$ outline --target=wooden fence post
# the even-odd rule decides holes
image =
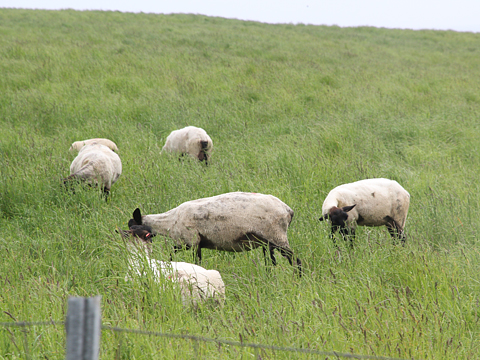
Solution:
[[[66,324],[67,341],[66,342],[66,360],[98,360],[99,356],[99,350],[101,330],[101,313],[100,308],[101,296],[97,296],[92,298],[80,298],[70,297],[68,300],[68,306]]]

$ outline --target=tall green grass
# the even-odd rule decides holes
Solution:
[[[295,25],[274,25],[189,15],[126,14],[115,12],[42,11],[0,9],[0,254],[0,322],[64,320],[68,296],[102,295],[103,323],[107,325],[273,345],[403,358],[477,358],[480,350],[479,300],[480,286],[479,208],[480,68],[480,35],[447,31],[418,31]],[[223,308],[201,307],[196,310],[182,306],[178,295],[149,278],[134,282],[124,280],[128,270],[124,245],[115,230],[125,228],[133,210],[139,206],[144,214],[164,212],[186,201],[233,191],[247,191],[274,194],[296,211],[289,232],[289,243],[305,265],[305,275],[299,279],[284,258],[275,268],[265,266],[261,250],[234,254],[204,250],[203,267],[220,270],[226,285],[227,302]],[[359,228],[354,251],[341,243],[337,250],[331,243],[328,225],[317,221],[327,191],[340,184],[373,177],[394,178],[412,194],[406,228],[407,246],[394,246],[385,229]],[[64,191],[62,182],[75,155],[67,152],[72,141],[104,136],[118,143],[124,171],[106,203],[98,190],[79,187],[73,194]],[[101,357],[123,359],[180,358],[251,358],[254,350],[107,332],[102,332]],[[62,326],[34,327],[26,332],[0,328],[0,358],[64,358],[64,330]],[[208,167],[187,158],[182,161],[159,152],[169,132],[189,124],[203,127],[214,140],[214,154]],[[154,243],[154,256],[166,260],[170,255],[167,238]],[[290,358],[293,354],[265,351],[261,358]],[[173,256],[177,261],[193,261],[192,252],[184,251]]]

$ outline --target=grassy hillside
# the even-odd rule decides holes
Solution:
[[[0,9],[0,272],[0,322],[64,320],[67,297],[102,295],[103,323],[107,325],[264,344],[402,358],[475,359],[480,351],[480,245],[480,183],[478,173],[480,165],[480,34],[445,31],[417,31],[294,25],[274,25],[189,15],[125,14],[114,12],[41,11]],[[235,254],[204,250],[202,266],[220,271],[226,284],[227,300],[224,308],[183,308],[175,291],[165,291],[149,277],[139,282],[126,282],[127,265],[124,245],[114,229],[125,228],[136,206],[144,213],[161,213],[189,200],[232,191],[250,191],[276,195],[296,212],[289,231],[289,243],[305,265],[305,275],[300,280],[283,257],[276,268],[266,269],[261,250]],[[395,246],[384,228],[359,228],[354,251],[343,244],[334,249],[327,224],[317,221],[325,195],[338,184],[374,177],[395,179],[411,193],[411,204],[406,226],[407,246]],[[75,155],[67,152],[72,141],[103,136],[117,142],[124,172],[112,189],[110,202],[103,201],[95,189],[79,189],[73,194],[63,191],[62,182]],[[102,332],[101,357],[123,359],[200,358],[248,358],[258,355],[253,350],[176,340]],[[63,359],[65,338],[63,327],[33,327],[25,333],[0,327],[0,359],[25,358],[26,349],[33,358]],[[212,137],[215,149],[209,168],[189,159],[180,162],[173,156],[159,154],[168,133],[186,125],[202,126]],[[168,239],[158,239],[153,249],[158,259],[169,259]],[[293,354],[267,351],[260,354],[262,358],[290,358]],[[175,254],[177,261],[193,261],[191,251]]]

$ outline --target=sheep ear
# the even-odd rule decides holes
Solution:
[[[345,212],[348,212],[352,210],[356,205],[355,203],[354,205],[350,206],[346,206],[341,209]]]
[[[136,208],[133,213],[133,219],[136,223],[137,225],[141,225],[142,223],[141,212],[139,208]]]
[[[320,221],[328,220],[329,218],[329,214],[327,214],[323,215],[323,216],[319,218],[319,222]]]

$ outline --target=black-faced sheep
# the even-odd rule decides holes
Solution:
[[[100,185],[107,196],[112,185],[117,181],[122,172],[122,164],[118,155],[108,147],[104,145],[96,143],[92,143],[81,148],[77,156],[70,165],[70,175],[63,181],[66,183],[74,179],[79,179],[93,185]]]
[[[189,126],[178,130],[172,131],[166,140],[166,142],[162,149],[162,151],[177,153],[181,155],[187,154],[207,163],[213,148],[213,143],[206,131],[200,128],[192,126]]]
[[[127,244],[127,248],[129,252],[129,262],[130,270],[141,277],[145,274],[145,265],[149,267],[157,281],[163,278],[174,282],[179,285],[183,304],[189,304],[198,305],[198,301],[206,301],[212,299],[223,305],[225,297],[225,285],[219,272],[215,270],[209,270],[197,265],[184,262],[171,262],[159,261],[151,258],[151,246],[153,235],[146,226],[140,227],[134,227],[127,231],[122,231],[122,235],[128,240]],[[127,276],[126,281],[132,277]]]
[[[106,146],[110,148],[113,151],[118,152],[118,148],[116,144],[112,141],[108,139],[102,138],[93,138],[95,139],[91,139],[80,141],[73,142],[69,150],[70,152],[77,151],[77,152],[81,150],[85,145],[89,145],[95,143],[101,144]]]
[[[128,222],[129,227],[146,225],[152,228],[155,233],[163,235],[175,240],[175,249],[192,248],[196,251],[198,262],[201,261],[201,248],[235,252],[248,251],[261,246],[266,258],[266,247],[268,246],[272,263],[276,265],[274,250],[278,249],[283,256],[287,258],[290,264],[296,263],[301,276],[302,266],[299,258],[294,259],[287,237],[287,230],[294,214],[293,210],[275,196],[255,193],[234,192],[186,202],[166,213],[142,216],[138,207],[133,213],[133,218]]]
[[[404,244],[406,238],[404,233],[404,229],[410,200],[410,195],[404,188],[395,181],[382,178],[368,179],[341,185],[330,191],[323,204],[322,209],[323,216],[318,220],[322,221],[327,219],[331,221],[332,236],[338,229],[343,236],[349,234],[354,238],[356,225],[363,226],[386,226],[389,232],[393,238],[400,238]]]

